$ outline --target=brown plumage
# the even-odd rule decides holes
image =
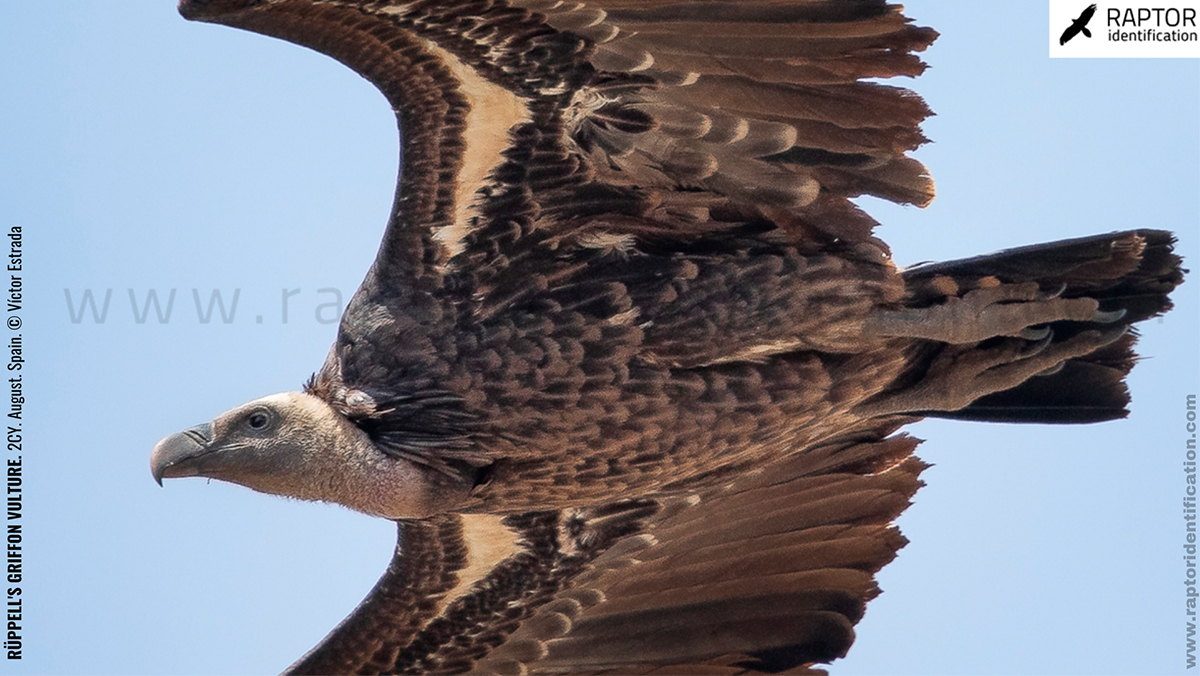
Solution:
[[[158,444],[151,459],[155,478],[201,475],[293,497],[334,502],[400,522],[397,553],[379,585],[347,621],[293,668],[298,672],[775,672],[798,669],[845,654],[866,601],[876,593],[871,577],[904,542],[890,524],[919,486],[913,440],[890,434],[917,415],[1015,421],[1090,422],[1124,416],[1124,376],[1133,365],[1131,324],[1165,311],[1181,275],[1169,233],[1145,230],[1097,236],[899,271],[852,198],[865,194],[924,206],[934,193],[924,167],[904,154],[925,140],[917,126],[930,111],[916,94],[862,79],[920,74],[919,52],[937,36],[881,2],[488,1],[184,0],[182,14],[291,40],[334,56],[376,84],[398,113],[403,161],[396,200],[378,257],[343,316],[336,343],[304,391],[262,398]]]
[[[590,507],[504,516],[445,515],[400,524],[400,540],[391,566],[359,609],[320,645],[292,666],[291,673],[432,673],[474,670],[480,673],[654,673],[663,664],[675,665],[678,673],[741,673],[790,669],[843,656],[854,638],[852,626],[878,591],[872,577],[906,541],[890,523],[909,503],[925,465],[910,455],[917,441],[903,435],[886,438],[903,421],[895,419],[756,469],[721,487],[668,497],[624,500]],[[468,567],[472,547],[494,533],[510,533],[521,541],[465,596],[453,571]]]

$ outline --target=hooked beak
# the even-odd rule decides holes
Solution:
[[[194,476],[199,475],[199,469],[193,461],[209,452],[209,445],[212,439],[212,423],[205,423],[176,434],[164,438],[157,443],[151,455],[150,464],[153,477],[161,487],[163,478]]]

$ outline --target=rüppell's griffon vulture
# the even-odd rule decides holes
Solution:
[[[155,479],[203,475],[279,495],[338,503],[400,524],[396,555],[378,585],[346,621],[292,668],[295,672],[730,673],[798,670],[845,654],[878,570],[905,541],[890,525],[919,485],[913,440],[892,432],[921,415],[992,421],[1080,423],[1122,418],[1128,398],[1122,380],[1134,363],[1132,324],[1164,312],[1182,275],[1169,233],[1151,230],[1118,232],[900,270],[853,199],[864,194],[924,206],[934,195],[926,169],[905,154],[925,141],[918,125],[930,112],[918,95],[869,79],[919,75],[925,65],[915,56],[937,36],[882,2],[819,1],[539,0],[184,0],[184,17],[243,28],[311,47],[338,59],[378,86],[397,112],[403,157],[395,202],[377,258],[343,315],[334,348],[302,391],[264,397],[160,442],[150,458]]]

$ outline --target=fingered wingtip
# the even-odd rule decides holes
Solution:
[[[263,0],[181,0],[176,7],[181,16],[189,20],[205,20],[206,18],[250,8],[262,4]]]

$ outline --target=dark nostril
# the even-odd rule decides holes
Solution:
[[[212,435],[212,427],[210,422],[195,426],[181,433],[201,445],[206,445],[211,441]]]

